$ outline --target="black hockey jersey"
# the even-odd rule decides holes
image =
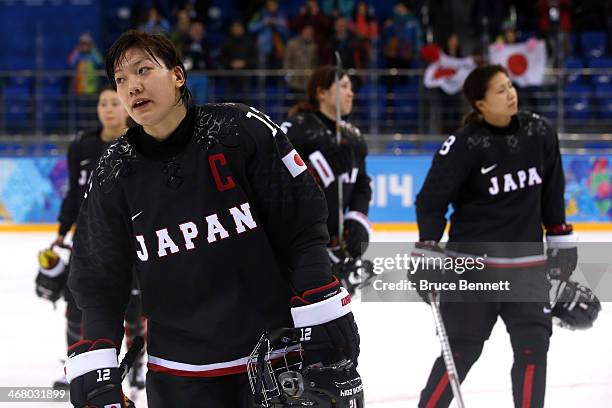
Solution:
[[[469,243],[536,242],[541,243],[543,239],[543,226],[565,224],[564,191],[564,177],[557,134],[547,121],[536,114],[518,112],[507,128],[497,128],[484,123],[466,125],[446,140],[435,155],[430,169],[416,200],[416,206],[420,240],[441,240],[446,224],[445,214],[450,203],[453,208],[449,236],[449,245],[456,242]],[[541,252],[541,245],[530,246],[523,255],[534,255]]]
[[[84,338],[121,340],[123,315],[130,290],[131,266],[135,266],[141,289],[143,313],[148,319],[148,339],[149,369],[187,376],[217,376],[244,371],[245,359],[265,330],[292,325],[289,301],[290,295],[330,283],[331,270],[325,247],[329,238],[326,228],[326,204],[323,194],[282,131],[266,116],[251,108],[235,104],[193,106],[177,129],[165,141],[157,142],[137,125],[108,149],[95,170],[78,219],[69,284],[77,303],[84,313]]]
[[[68,151],[67,159],[69,180],[68,189],[63,200],[58,218],[60,224],[59,229],[59,234],[65,236],[77,219],[78,212],[84,195],[89,177],[100,157],[110,144],[103,141],[100,136],[101,132],[101,127],[100,129],[79,133],[75,139],[70,145]]]
[[[338,191],[337,180],[341,179],[343,183],[343,211],[359,211],[367,216],[372,192],[370,184],[371,180],[366,171],[367,144],[359,129],[346,121],[341,121],[341,133],[343,148],[352,149],[353,164],[349,170],[340,174],[334,174],[332,158],[324,156],[330,145],[336,145],[335,122],[318,113],[303,112],[291,117],[289,121],[281,124],[291,142],[299,153],[308,163],[309,169],[323,189],[326,197],[329,211],[328,220],[328,230],[332,236],[338,233]]]

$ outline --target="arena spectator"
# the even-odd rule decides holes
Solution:
[[[304,70],[316,68],[318,63],[317,47],[314,38],[314,30],[312,26],[308,25],[304,25],[299,35],[289,40],[286,51],[284,61],[283,68],[291,70]],[[287,82],[289,89],[295,98],[294,99],[298,100],[305,97],[306,83],[309,75],[299,75],[289,74]]]
[[[343,17],[336,18],[334,25],[334,37],[333,41],[334,49],[338,51],[342,60],[343,68],[357,68],[357,60],[356,58],[360,49],[361,44],[359,40],[349,29],[349,23],[347,19]],[[334,55],[332,50],[332,62]]]
[[[260,68],[280,68],[282,64],[284,54],[285,42],[288,35],[288,24],[285,15],[279,8],[279,2],[276,0],[266,0],[264,5],[251,19],[248,25],[249,32],[255,34],[257,39],[257,49],[259,53],[258,64]]]
[[[456,32],[451,32],[450,34],[444,43],[442,48],[445,54],[452,57],[457,58],[462,58],[463,54],[459,36]]]
[[[369,68],[371,60],[375,57],[375,51],[379,38],[379,32],[378,23],[375,17],[373,7],[371,7],[364,1],[360,1],[355,8],[353,19],[350,27],[361,43],[356,55],[357,67],[362,68]]]
[[[256,67],[256,53],[255,42],[245,34],[245,27],[241,21],[236,20],[231,23],[228,37],[225,41],[221,48],[219,61],[222,68],[237,71],[248,69],[252,69]],[[225,97],[229,100],[240,100],[248,102],[250,96],[251,98],[249,77],[240,75],[232,75],[225,78],[221,78],[225,85]]]
[[[95,71],[102,67],[103,62],[102,57],[98,51],[90,34],[86,32],[80,35],[78,43],[68,57],[68,65],[75,69],[74,86],[74,91],[76,95],[96,95],[98,91],[99,79]]]
[[[335,18],[344,17],[348,19],[352,17],[356,4],[356,0],[323,0],[323,9],[325,14],[332,16]]]
[[[238,70],[255,68],[256,64],[255,44],[252,39],[245,35],[245,27],[241,21],[237,20],[231,23],[229,31],[229,35],[221,47],[220,58],[220,65],[225,69]]]
[[[402,2],[399,2],[395,5],[393,18],[386,22],[383,36],[384,38],[384,54],[388,67],[403,68],[411,68],[414,62],[418,57],[422,43],[422,31],[421,24],[407,5]]]
[[[314,39],[316,43],[318,52],[318,58],[322,65],[332,63],[329,56],[331,54],[329,40],[332,30],[333,21],[321,11],[317,0],[306,0],[304,4],[300,9],[299,14],[290,21],[290,29],[295,33],[300,33],[302,29],[305,25],[309,25],[313,27],[314,31]]]
[[[188,35],[183,44],[183,62],[186,70],[204,70],[214,68],[210,57],[210,52],[205,37],[205,29],[204,24],[200,21],[195,21],[191,23],[189,30]]]
[[[170,34],[169,37],[176,47],[181,55],[183,54],[183,43],[187,41],[191,24],[191,19],[189,11],[185,8],[178,10],[177,17],[177,21]]]
[[[149,10],[147,19],[140,29],[146,33],[157,34],[166,34],[166,35],[170,33],[171,26],[168,20],[160,14],[158,10],[154,7],[151,7]]]

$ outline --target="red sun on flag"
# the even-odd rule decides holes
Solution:
[[[304,166],[304,162],[303,161],[298,153],[297,152],[294,156],[294,162],[299,166]]]
[[[449,68],[441,67],[435,71],[434,75],[434,79],[440,79],[442,78],[454,76],[457,72],[457,70],[453,68]]]
[[[507,65],[509,70],[512,75],[518,76],[522,75],[527,71],[529,66],[527,58],[522,54],[512,54],[508,59]]]

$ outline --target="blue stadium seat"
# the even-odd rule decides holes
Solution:
[[[379,120],[384,116],[385,108],[384,104],[386,91],[385,87],[381,85],[366,84],[359,88],[357,92],[357,104],[360,112],[357,116],[368,123],[368,121],[375,121]],[[362,127],[367,129],[367,125]]]
[[[393,103],[394,119],[397,126],[397,131],[407,133],[415,132],[418,126],[418,83],[410,82],[409,84],[403,85],[395,85],[392,89],[392,99]]]
[[[580,55],[579,35],[575,32],[570,32],[568,36],[569,48],[569,53],[570,57],[575,57],[579,55]]]
[[[579,57],[568,57],[565,62],[565,68],[569,70],[573,70],[584,69],[585,65],[583,59]],[[569,73],[567,80],[567,84],[576,83],[584,83],[584,75],[577,73]]]
[[[6,86],[3,91],[4,105],[6,108],[5,117],[7,129],[8,131],[17,133],[23,130],[27,127],[29,117],[29,113],[32,102],[30,91],[30,86],[25,86],[12,84]]]
[[[583,32],[581,36],[581,44],[583,52],[583,56],[587,58],[599,58],[605,55],[607,49],[608,43],[608,38],[607,33],[603,32],[597,32]]]
[[[606,84],[600,84],[595,87],[595,95],[598,106],[599,117],[603,119],[612,119],[612,83],[608,83]]]
[[[612,72],[612,58],[604,57],[600,58],[594,58],[589,60],[589,68],[600,69],[605,69]],[[593,85],[603,84],[608,84],[612,83],[612,74],[598,73],[593,75],[592,80]]]
[[[565,101],[565,114],[567,119],[587,119],[593,116],[591,100],[590,99],[592,95],[592,91],[590,86],[578,84],[571,84],[566,87],[565,92],[566,96]]]
[[[63,107],[65,101],[63,89],[63,84],[61,78],[54,76],[46,76],[41,79],[41,97],[39,113],[40,115],[46,131],[51,132],[58,131],[61,126]]]

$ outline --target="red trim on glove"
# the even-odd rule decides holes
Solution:
[[[305,297],[311,295],[329,290],[334,288],[334,286],[340,288],[340,283],[337,278],[338,277],[333,276],[332,282],[323,286],[317,288],[306,290],[308,291],[303,292],[301,296],[296,295],[290,299],[291,303],[295,301],[299,301],[306,305],[312,303],[305,300]]]
[[[573,225],[569,224],[555,224],[557,225],[546,226],[546,233],[549,235],[568,235],[572,233],[573,233]]]
[[[68,348],[68,352],[69,352],[78,347],[83,345],[84,344],[89,344],[89,348],[85,351],[91,351],[97,349],[110,348],[108,347],[95,347],[100,343],[109,343],[112,347],[113,348],[117,348],[112,340],[103,338],[102,339],[98,339],[94,341],[90,340],[80,340],[79,342],[75,343]]]

